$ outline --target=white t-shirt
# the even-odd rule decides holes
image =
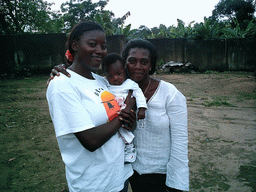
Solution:
[[[91,152],[84,148],[73,133],[74,133],[90,129],[105,123],[114,118],[119,107],[112,94],[108,92],[106,85],[106,81],[103,77],[93,74],[95,80],[87,79],[70,70],[67,71],[71,74],[70,78],[62,74],[51,81],[46,93],[50,111],[63,161],[64,161],[66,169],[66,176],[70,192],[71,191],[76,191],[89,192],[96,191],[103,192],[101,191],[116,192],[122,190],[124,185],[124,181],[128,179],[133,172],[130,164],[124,164],[124,144],[120,136],[116,134],[112,137],[102,146],[93,152]]]

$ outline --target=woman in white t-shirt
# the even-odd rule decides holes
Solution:
[[[50,82],[46,94],[50,112],[53,123],[62,158],[65,164],[67,184],[68,182],[69,191],[81,191],[83,192],[102,191],[114,192],[121,191],[124,187],[124,182],[134,173],[130,164],[124,164],[124,143],[121,137],[117,133],[120,127],[131,130],[135,121],[135,113],[130,109],[134,106],[134,102],[129,94],[126,100],[127,107],[122,111],[114,98],[114,97],[108,90],[105,79],[91,71],[99,68],[107,53],[105,33],[101,26],[96,23],[89,21],[82,21],[75,26],[70,33],[67,43],[68,49],[73,58],[68,59],[72,61],[72,65],[66,70],[71,74],[71,77],[60,75]]]

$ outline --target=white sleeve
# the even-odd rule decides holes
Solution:
[[[132,90],[133,90],[133,95],[136,99],[136,102],[137,108],[146,108],[147,110],[147,106],[146,99],[142,91],[138,85],[137,83],[134,83]]]
[[[55,92],[53,93],[47,93],[47,99],[49,104],[49,108],[51,116],[54,126],[56,134],[56,138],[57,137],[71,133],[74,133],[82,131],[90,128],[95,127],[87,110],[83,105],[81,102],[81,100],[77,94],[65,92]]]
[[[167,165],[167,174],[166,185],[170,187],[186,191],[190,190],[189,189],[189,178],[188,155],[188,143],[187,120],[187,110],[186,99],[180,91],[176,90],[174,94],[168,97],[167,106],[167,112],[169,119],[170,123],[171,143],[171,152],[170,159]]]

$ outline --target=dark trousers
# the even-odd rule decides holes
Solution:
[[[133,192],[142,192],[146,191],[159,192],[166,192],[166,187],[165,183],[166,179],[166,175],[164,174],[147,174],[139,175],[135,170],[134,173],[129,179],[130,184]]]
[[[128,179],[127,179],[124,184],[124,188],[119,192],[127,192],[128,191],[129,181]]]

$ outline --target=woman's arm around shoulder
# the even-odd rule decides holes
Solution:
[[[47,87],[53,78],[54,79],[55,76],[60,76],[60,72],[67,76],[67,77],[71,77],[71,75],[67,72],[66,68],[67,70],[67,65],[65,64],[58,64],[60,65],[56,65],[51,71],[49,79],[47,81]]]

